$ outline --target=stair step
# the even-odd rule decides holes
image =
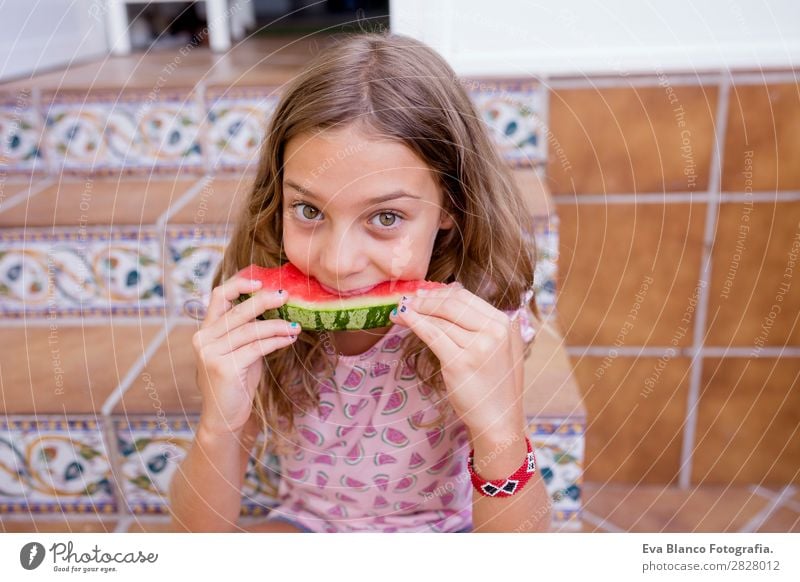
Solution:
[[[81,227],[91,226],[140,225],[154,225],[160,216],[196,182],[198,178],[158,178],[130,177],[123,179],[107,177],[78,179],[66,177],[49,185],[0,214],[0,228],[23,227],[74,226]]]
[[[3,364],[0,368],[3,390],[0,409],[4,415],[35,414],[47,415],[100,414],[104,403],[158,333],[158,323],[147,324],[133,321],[123,325],[111,322],[76,325],[65,325],[61,322],[50,325],[0,327],[0,342],[4,347]]]

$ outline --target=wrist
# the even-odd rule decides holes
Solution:
[[[503,433],[493,432],[487,432],[477,437],[473,443],[474,456],[473,469],[483,478],[489,480],[504,478],[518,469],[523,460],[527,454],[526,432],[522,430]]]
[[[239,428],[228,425],[220,425],[214,422],[211,422],[201,416],[196,433],[196,437],[205,441],[216,441],[232,439],[240,440],[244,431],[244,427]]]

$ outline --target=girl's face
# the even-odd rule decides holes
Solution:
[[[399,142],[371,139],[349,126],[319,133],[298,135],[286,144],[283,178],[283,241],[287,258],[304,273],[317,279],[322,286],[333,292],[362,291],[388,280],[414,280],[426,278],[437,230],[453,228],[453,221],[442,209],[443,195],[430,168],[407,147]]]

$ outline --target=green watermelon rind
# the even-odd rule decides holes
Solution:
[[[273,319],[282,319],[287,321],[298,322],[303,330],[324,331],[337,331],[371,329],[390,326],[394,323],[390,320],[390,313],[399,304],[395,302],[379,305],[373,305],[366,307],[337,308],[328,310],[297,305],[292,303],[290,298],[289,302],[275,309],[266,310],[258,319],[266,320]],[[237,304],[249,298],[253,294],[242,294],[233,302]]]

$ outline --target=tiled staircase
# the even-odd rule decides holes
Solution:
[[[197,323],[181,311],[186,299],[206,292],[232,227],[236,207],[247,193],[263,128],[284,82],[309,54],[301,49],[260,62],[266,48],[255,41],[221,57],[196,49],[187,56],[170,52],[109,60],[0,86],[0,270],[1,405],[0,430],[0,520],[29,522],[31,531],[50,519],[73,515],[72,523],[110,522],[116,530],[127,531],[132,521],[164,521],[168,481],[191,442],[200,407],[190,340]],[[554,520],[560,529],[578,527],[585,415],[554,318],[558,223],[538,172],[543,159],[544,93],[536,84],[481,79],[471,94],[529,197],[531,215],[530,232],[539,247],[536,298],[547,323],[540,331],[526,370],[530,431],[545,481],[554,501]],[[249,463],[242,508],[244,522],[264,515],[272,504],[278,463],[271,457]],[[172,63],[183,66],[154,91],[153,77]]]

